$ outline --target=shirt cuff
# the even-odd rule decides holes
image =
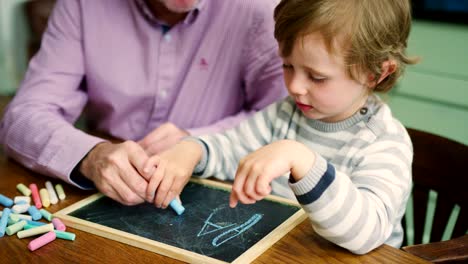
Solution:
[[[60,178],[70,184],[82,189],[91,189],[95,187],[79,179],[75,174],[71,178],[73,170],[79,166],[80,161],[88,154],[91,149],[99,143],[107,141],[104,139],[87,134],[80,130],[74,129],[70,129],[66,138],[61,141],[61,145],[51,157],[47,165],[48,169]]]

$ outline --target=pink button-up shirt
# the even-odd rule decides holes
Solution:
[[[82,158],[98,143],[104,140],[87,134],[72,126],[87,105],[89,126],[121,139],[138,140],[163,123],[169,121],[195,135],[219,131],[233,126],[252,113],[285,96],[280,59],[277,55],[277,44],[273,36],[274,23],[273,18],[274,0],[221,0],[201,1],[196,9],[190,12],[184,20],[165,32],[161,23],[154,18],[143,1],[133,0],[59,0],[54,8],[38,54],[33,58],[18,93],[8,107],[0,126],[0,136],[8,154],[26,166],[41,173],[57,177],[70,183],[70,173]]]

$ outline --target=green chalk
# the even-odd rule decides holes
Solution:
[[[74,241],[76,236],[74,233],[67,232],[63,231],[55,230],[54,231],[56,235],[56,237],[61,239]]]

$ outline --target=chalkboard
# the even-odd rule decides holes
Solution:
[[[180,196],[186,211],[179,216],[170,208],[165,210],[156,208],[151,204],[143,204],[135,206],[124,206],[100,194],[94,195],[69,207],[53,215],[60,218],[69,226],[142,248],[188,262],[223,263],[243,263],[251,261],[278,240],[306,217],[300,207],[288,200],[270,197],[251,205],[239,205],[233,209],[228,206],[230,189],[224,185],[206,180],[189,181]]]

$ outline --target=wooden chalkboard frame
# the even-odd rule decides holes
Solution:
[[[59,218],[68,226],[93,234],[153,252],[186,262],[195,263],[227,263],[227,262],[184,249],[119,230],[74,217],[69,214],[95,201],[103,196],[100,192],[73,204],[53,214],[54,216]],[[301,222],[307,218],[306,212],[300,209],[272,231],[238,257],[232,263],[248,263],[259,256]],[[202,179],[191,179],[191,182],[226,190],[231,190],[231,185],[210,180]],[[297,202],[277,196],[270,195],[265,198],[272,201],[295,206],[299,206]]]

